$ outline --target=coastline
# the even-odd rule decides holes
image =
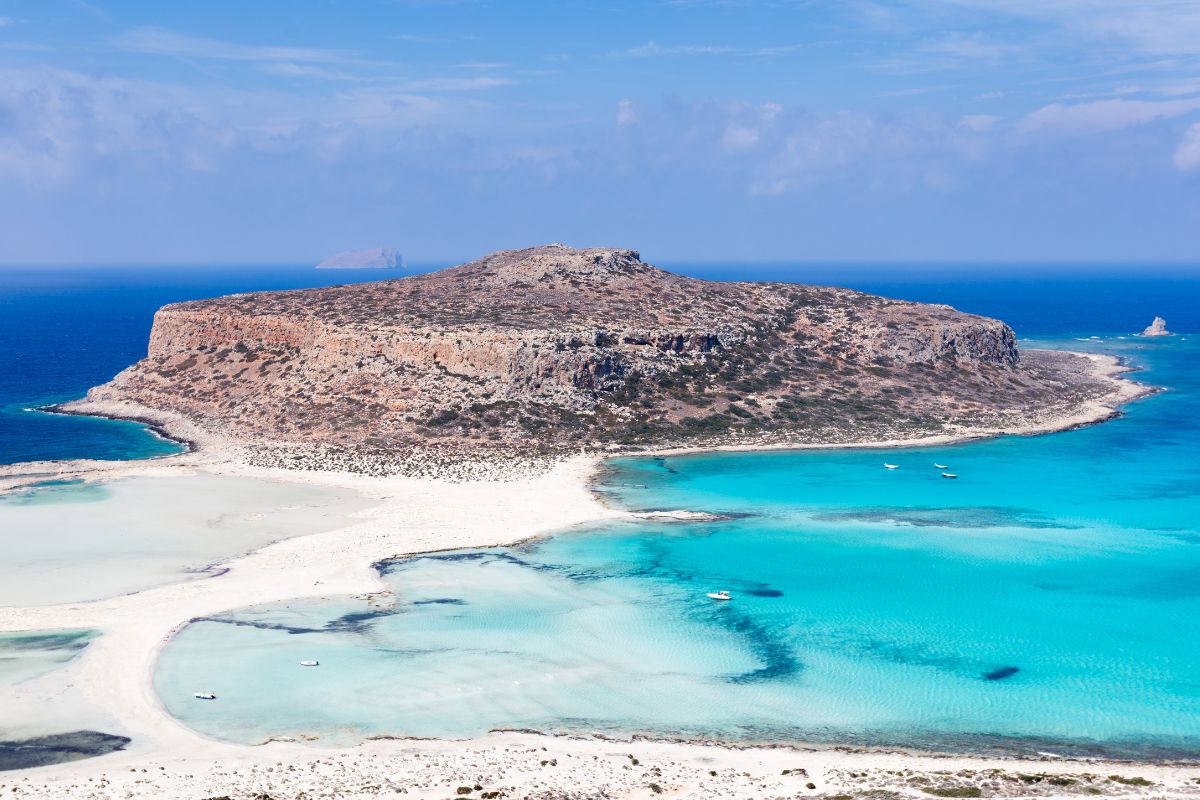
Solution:
[[[615,453],[611,457],[662,457],[720,452],[747,452],[789,450],[891,449],[961,444],[1003,436],[1033,436],[1068,431],[1103,423],[1121,416],[1121,407],[1131,402],[1161,392],[1160,388],[1139,383],[1122,376],[1138,371],[1118,356],[1059,350],[1052,351],[1082,357],[1092,362],[1092,374],[1111,383],[1112,389],[1106,396],[1081,402],[1076,409],[1067,414],[1029,421],[1024,424],[988,426],[965,428],[955,432],[916,437],[867,441],[821,442],[817,443],[791,442],[655,447]]]
[[[181,453],[171,453],[147,457],[139,460],[149,460],[172,457],[197,451],[199,447],[197,442],[173,434],[167,427],[167,423],[144,416],[123,416],[105,413],[95,410],[72,409],[68,407],[70,403],[56,403],[50,405],[35,407],[34,411],[55,415],[99,418],[114,421],[132,422],[143,426],[146,430],[165,441],[180,445],[183,449]]]
[[[652,784],[719,797],[768,790],[793,794],[854,787],[859,772],[873,780],[861,788],[898,784],[888,773],[906,771],[940,776],[948,770],[995,770],[1063,776],[1097,772],[1145,776],[1159,787],[1197,786],[1200,767],[1154,762],[1126,762],[1050,757],[1035,759],[790,744],[753,745],[545,736],[532,733],[496,733],[473,740],[375,739],[344,749],[289,741],[247,747],[208,739],[170,716],[153,690],[152,675],[159,652],[173,634],[192,619],[250,605],[308,597],[375,594],[386,588],[374,567],[380,560],[450,549],[504,546],[587,523],[633,516],[631,512],[607,507],[591,486],[606,456],[567,457],[547,473],[531,472],[520,480],[450,481],[257,467],[238,462],[236,446],[212,436],[197,435],[186,421],[159,415],[143,419],[163,428],[172,439],[191,431],[191,451],[137,462],[40,462],[37,473],[0,466],[0,491],[34,478],[73,476],[91,480],[134,474],[175,474],[199,471],[347,487],[380,501],[353,524],[337,530],[284,540],[226,562],[220,575],[94,602],[23,608],[0,608],[0,631],[94,628],[104,632],[81,657],[74,680],[90,704],[121,723],[116,733],[134,738],[128,750],[66,764],[0,773],[0,790],[19,779],[24,797],[89,796],[99,779],[115,797],[178,797],[241,796],[262,785],[271,791],[314,792],[306,778],[286,777],[272,767],[281,761],[310,765],[336,797],[377,796],[355,787],[393,783],[401,773],[409,796],[445,796],[475,773],[478,784],[528,792],[555,783],[546,760],[574,760],[562,784],[650,797]],[[1053,421],[1039,420],[1018,429],[976,430],[916,439],[841,444],[755,444],[618,452],[616,456],[676,455],[691,452],[941,445],[1001,435],[1029,435],[1096,424],[1119,414],[1120,405],[1156,391],[1119,376],[1132,370],[1112,356],[1088,356],[1097,374],[1113,381],[1113,392]],[[1149,788],[1116,782],[1120,791],[1141,795]],[[802,782],[781,771],[808,770]],[[126,407],[107,411],[116,418],[128,419]],[[487,520],[471,510],[488,507]]]

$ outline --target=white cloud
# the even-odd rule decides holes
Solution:
[[[638,57],[671,56],[676,55],[716,55],[737,52],[737,48],[725,45],[703,45],[693,44],[666,46],[661,46],[652,40],[641,45],[622,51],[619,55]]]
[[[987,132],[973,129],[972,125],[936,116],[887,116],[851,111],[813,112],[772,103],[712,102],[687,105],[670,103],[657,107],[627,108],[620,143],[618,169],[641,172],[674,171],[720,175],[750,194],[768,196],[785,194],[816,185],[850,180],[865,186],[932,186],[940,191],[953,183],[949,176],[959,167],[976,161],[988,149]]]
[[[632,100],[628,99],[623,99],[618,102],[616,118],[616,122],[618,126],[627,126],[637,122],[637,116],[635,106]]]
[[[342,64],[354,61],[351,57],[331,50],[301,47],[250,45],[191,36],[156,27],[138,27],[116,38],[117,46],[129,51],[189,58],[231,61]]]
[[[260,65],[260,69],[267,74],[283,77],[306,78],[314,78],[326,80],[352,80],[356,77],[342,70],[332,70],[324,67],[307,64],[299,64],[292,62],[268,62]]]
[[[754,149],[762,138],[758,128],[737,124],[733,124],[726,129],[722,137],[722,149],[726,152],[735,154],[749,151]]]
[[[461,132],[478,126],[479,104],[467,98],[453,102],[438,100],[399,84],[372,86],[325,94],[191,86],[90,75],[64,70],[40,68],[0,71],[0,174],[40,187],[66,184],[102,162],[118,166],[121,173],[151,170],[215,171],[235,153],[307,153],[326,162],[339,156],[378,152],[394,146],[397,138],[417,128],[441,126]]]
[[[919,48],[922,53],[949,57],[957,59],[983,61],[991,63],[998,63],[1022,55],[1026,50],[1025,46],[996,41],[977,31],[969,34],[957,32],[943,38],[926,42]]]
[[[965,130],[976,132],[982,132],[993,128],[1002,121],[999,116],[984,114],[978,114],[974,115],[967,115],[960,118],[958,123],[959,127]]]
[[[1186,131],[1174,155],[1173,161],[1178,170],[1189,171],[1200,168],[1200,123],[1193,123]]]
[[[1072,136],[1108,132],[1178,116],[1200,108],[1200,97],[1182,100],[1158,101],[1114,99],[1074,104],[1053,103],[1028,114],[1019,124],[1018,130],[1024,133],[1043,133]]]
[[[0,16],[0,28],[5,27],[11,25],[16,21],[9,17]]]
[[[508,78],[496,76],[478,76],[469,78],[459,77],[436,77],[402,82],[401,86],[409,91],[422,92],[462,92],[489,89],[514,84],[513,80]]]
[[[927,4],[955,6],[989,10],[1003,14],[1043,20],[1075,33],[1109,42],[1118,42],[1149,54],[1200,54],[1200,4],[1189,0],[927,0]]]

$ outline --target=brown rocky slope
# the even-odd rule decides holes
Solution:
[[[553,451],[565,448],[753,442],[841,442],[915,437],[989,425],[1064,409],[1112,391],[1072,355],[1020,351],[1007,324],[944,307],[887,299],[844,289],[784,283],[713,282],[673,274],[643,263],[635,250],[548,246],[504,252],[440,272],[341,287],[244,294],[169,305],[156,314],[147,357],[88,394],[92,405],[117,402],[183,415],[196,426],[248,444],[301,444],[343,451],[392,453],[418,445],[434,449]]]

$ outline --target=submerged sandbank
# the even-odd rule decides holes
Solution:
[[[370,501],[346,490],[253,478],[199,474],[175,477],[127,477],[102,482],[44,481],[0,497],[0,547],[6,555],[0,566],[0,606],[23,606],[95,600],[212,574],[216,564],[274,541],[344,526],[353,514],[370,506]]]

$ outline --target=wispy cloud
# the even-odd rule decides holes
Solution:
[[[244,44],[186,35],[158,27],[139,27],[117,37],[116,44],[121,48],[129,51],[186,58],[248,62],[268,62],[326,64],[340,64],[353,63],[355,59],[343,53],[318,48]]]
[[[618,55],[637,57],[644,57],[688,55],[717,55],[737,52],[738,48],[726,45],[700,44],[686,44],[663,46],[651,40],[643,44],[619,52]]]
[[[353,80],[357,77],[348,72],[309,64],[300,64],[285,61],[277,62],[272,61],[260,64],[260,69],[267,74],[283,77],[304,78],[314,78],[324,80]]]
[[[499,75],[408,77],[397,75],[399,64],[371,61],[352,53],[320,48],[240,43],[193,36],[161,28],[141,26],[116,38],[117,46],[126,51],[174,57],[193,62],[229,62],[254,66],[261,74],[301,80],[344,81],[368,81],[389,85],[402,92],[466,92],[490,89],[515,83],[512,78]],[[497,63],[464,63],[456,67],[476,72],[493,71],[505,65]]]
[[[1200,169],[1200,123],[1193,123],[1186,131],[1173,157],[1173,162],[1178,169],[1185,171]]]
[[[0,16],[0,28],[8,26],[14,24],[15,20],[10,17]]]
[[[1065,30],[1111,43],[1121,43],[1148,54],[1200,54],[1200,4],[1186,0],[929,0],[936,4],[987,10],[1007,15],[1037,19],[1057,25]]]
[[[1108,132],[1180,116],[1200,108],[1200,97],[1182,100],[1160,101],[1114,99],[1074,104],[1054,103],[1043,107],[1025,116],[1017,127],[1019,131],[1025,133],[1043,133],[1074,136]]]
[[[463,92],[490,89],[513,84],[513,79],[499,76],[478,76],[469,78],[459,77],[438,77],[407,81],[401,84],[406,90],[421,92]]]
[[[623,50],[609,53],[609,56],[642,58],[672,56],[692,56],[739,55],[761,57],[781,56],[799,51],[804,45],[796,44],[756,47],[743,47],[721,44],[684,44],[662,45],[652,39],[643,44]]]
[[[973,60],[993,63],[1023,55],[1028,51],[1027,45],[997,41],[976,30],[972,33],[956,32],[944,37],[924,42],[919,48],[922,53],[949,57],[962,60]]]

